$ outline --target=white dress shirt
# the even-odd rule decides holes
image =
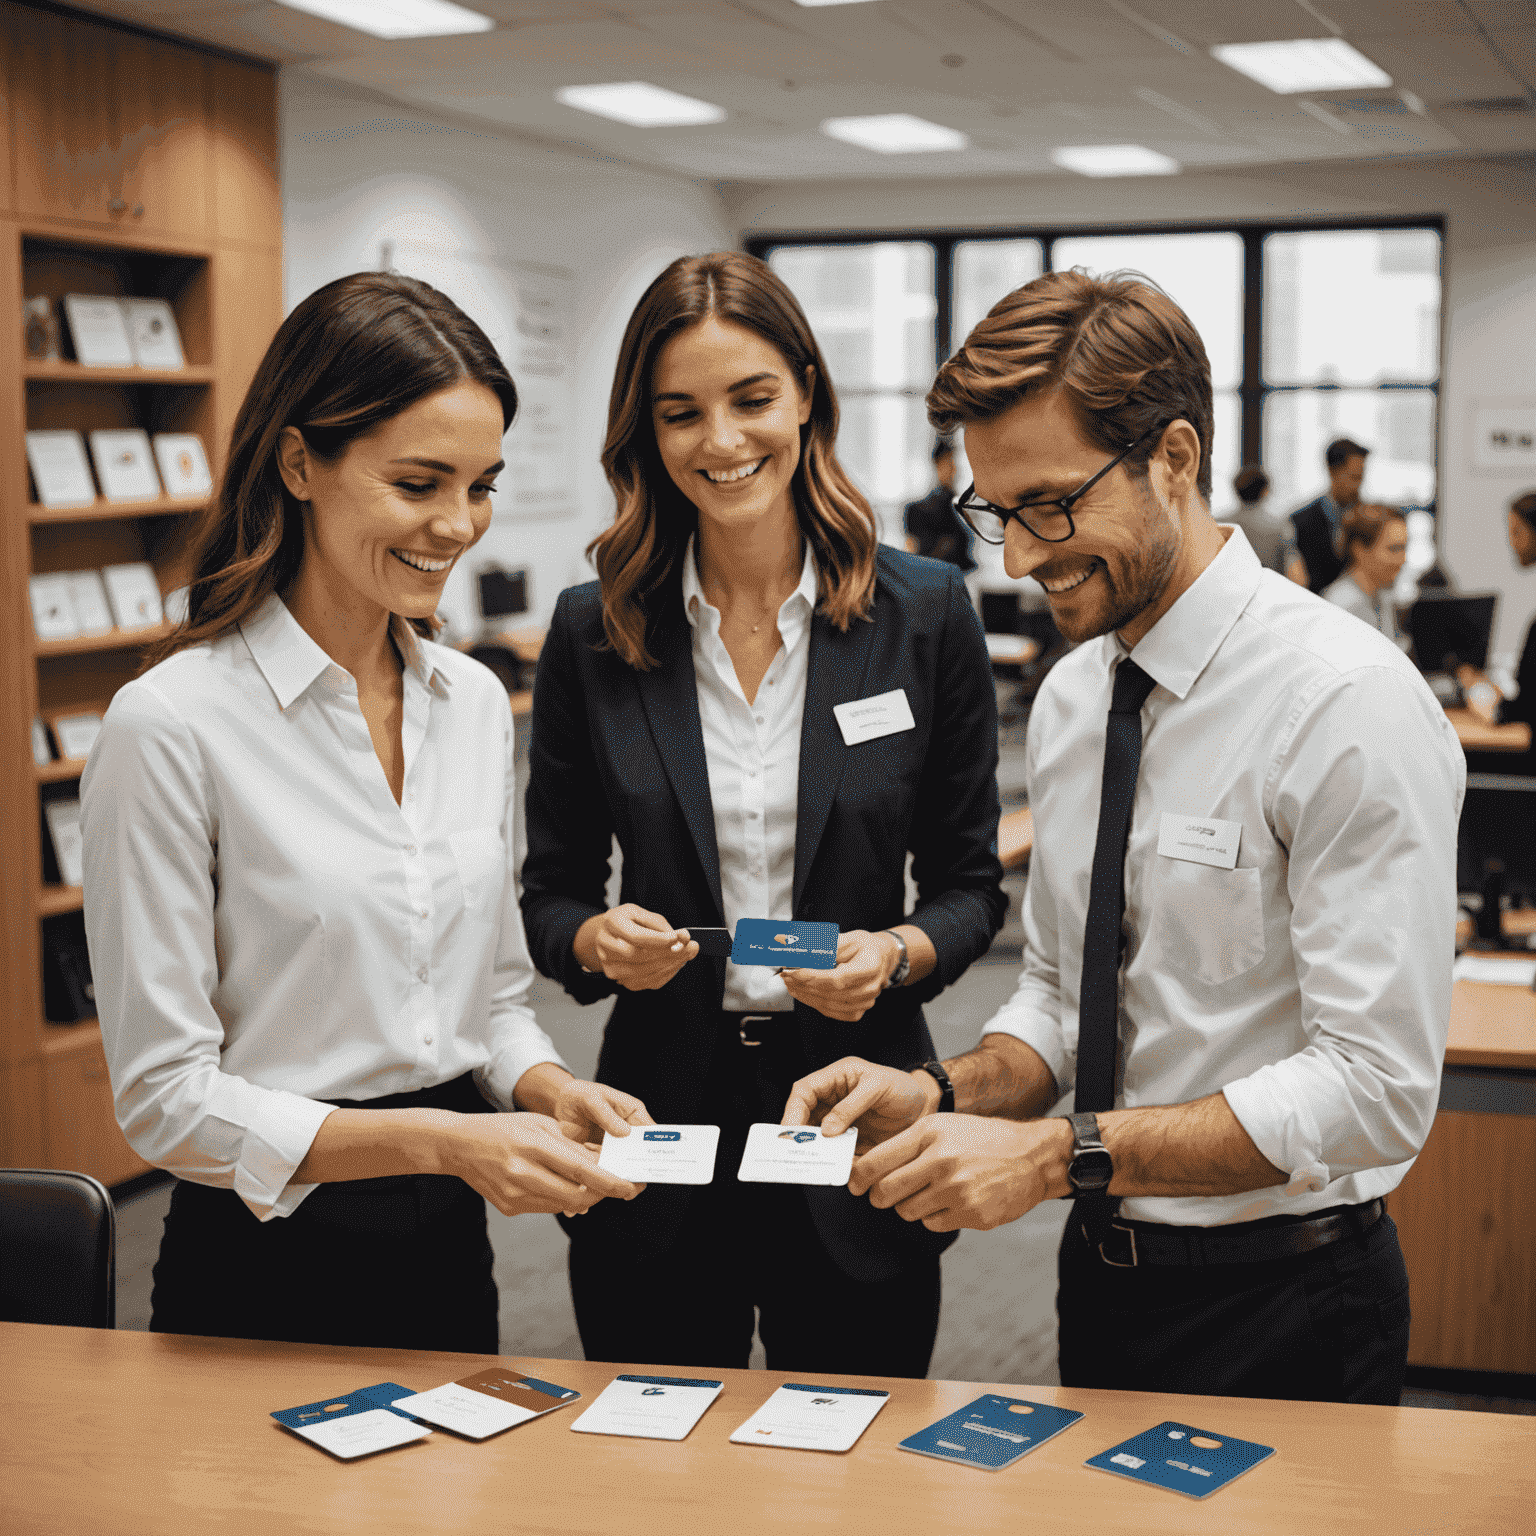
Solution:
[[[393,633],[403,659],[404,796],[397,806],[372,743],[352,676],[328,658],[275,596],[235,632],[170,657],[115,694],[82,780],[85,912],[96,996],[119,1122],[134,1149],[149,1162],[195,1182],[234,1190],[261,1219],[289,1215],[315,1186],[290,1183],[336,1097],[364,1100],[438,1085],[471,1071],[490,1100],[510,1109],[514,1084],[533,1065],[560,1060],[524,1002],[532,974],[513,882],[513,727],[506,695],[488,669],[450,649],[422,641],[398,618]]]
[[[1324,589],[1321,596],[1375,629],[1400,649],[1406,651],[1411,642],[1398,625],[1392,587],[1381,589],[1373,596],[1366,593],[1347,571]]]
[[[732,932],[741,918],[792,918],[800,744],[809,660],[811,625],[817,599],[817,571],[808,540],[799,584],[778,610],[777,625],[782,644],[749,705],[720,634],[721,614],[703,595],[691,539],[682,570],[682,598],[692,633],[692,654],[719,860],[724,918]],[[722,1008],[731,1012],[786,1012],[794,1007],[786,986],[770,967],[739,967],[727,962]]]
[[[1126,1216],[1171,1224],[1214,1225],[1369,1201],[1396,1187],[1420,1149],[1435,1114],[1449,1015],[1456,907],[1455,852],[1466,762],[1444,713],[1409,661],[1380,635],[1260,564],[1239,530],[1224,528],[1225,548],[1134,649],[1134,660],[1157,683],[1142,711],[1143,747],[1125,867],[1125,933],[1116,1106],[1177,1105],[1221,1091],[1260,1152],[1290,1179],[1287,1184],[1218,1198],[1127,1198]],[[1026,763],[1036,836],[1024,905],[1025,959],[1018,991],[986,1028],[1016,1036],[1041,1054],[1064,1093],[1074,1085],[1082,954],[1114,666],[1126,651],[1113,633],[1080,646],[1050,672],[1029,719]],[[1158,852],[1163,815],[1240,823],[1236,868],[1216,868]]]

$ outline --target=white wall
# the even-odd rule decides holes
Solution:
[[[526,521],[497,518],[472,558],[531,567],[534,622],[546,621],[561,588],[592,576],[581,550],[612,515],[612,499],[598,461],[615,358],[626,319],[645,286],[676,256],[735,244],[734,230],[715,191],[699,183],[487,131],[472,130],[290,70],[283,71],[280,87],[286,302],[288,309],[323,283],[356,270],[379,268],[382,243],[438,253],[433,270],[464,273],[467,292],[494,290],[475,283],[476,273],[524,261],[569,268],[574,273],[573,418],[568,437],[578,513],[572,517]],[[470,568],[456,572],[445,595],[443,612],[460,624],[468,617]],[[463,304],[500,344],[495,316],[476,312],[467,294]],[[454,298],[452,278],[442,284]]]
[[[1536,479],[1476,472],[1471,465],[1471,417],[1478,399],[1523,397],[1536,404],[1536,159],[1522,158],[1280,168],[1240,174],[1190,174],[1175,178],[1096,182],[1070,176],[1009,181],[819,182],[722,189],[740,235],[845,230],[957,230],[1052,224],[1112,224],[1178,220],[1253,220],[1437,214],[1446,217],[1444,341],[1440,422],[1441,550],[1460,586],[1503,592],[1494,651],[1517,650],[1536,604],[1536,570],[1516,573],[1506,544],[1504,510],[1512,496],[1536,483]]]

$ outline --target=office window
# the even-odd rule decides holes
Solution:
[[[1037,239],[965,240],[956,241],[953,252],[953,321],[949,328],[952,350],[959,346],[974,327],[1000,298],[1043,273],[1043,246]]]

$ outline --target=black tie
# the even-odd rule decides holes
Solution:
[[[1075,1112],[1097,1112],[1112,1109],[1118,1037],[1119,972],[1124,906],[1124,866],[1142,745],[1140,711],[1155,682],[1129,657],[1119,662],[1107,721],[1101,800],[1084,939],[1080,993]]]

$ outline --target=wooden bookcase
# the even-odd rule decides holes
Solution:
[[[173,498],[49,511],[35,502],[24,451],[26,429],[132,427],[200,433],[217,477],[232,422],[257,362],[281,318],[281,200],[277,171],[276,81],[269,66],[212,53],[59,9],[0,2],[0,541],[0,859],[5,874],[0,946],[0,1165],[74,1168],[114,1185],[145,1170],[116,1127],[99,1030],[94,1020],[61,1026],[44,1021],[42,962],[43,927],[81,910],[79,889],[44,882],[43,802],[77,794],[81,762],[33,763],[30,732],[34,715],[105,708],[116,689],[139,672],[149,631],[40,643],[32,632],[27,576],[147,558],[167,591],[182,583],[188,534],[207,498]],[[164,297],[175,311],[188,366],[178,372],[84,368],[75,362],[28,360],[20,320],[23,297],[68,292]]]

